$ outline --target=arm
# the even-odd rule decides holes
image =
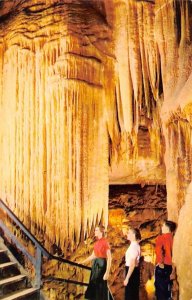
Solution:
[[[132,259],[131,260],[131,261],[128,272],[124,281],[124,286],[126,286],[127,285],[130,278],[133,272],[136,265],[136,259],[134,258]]]
[[[172,273],[170,275],[170,280],[176,280],[176,268],[174,264],[172,264]]]
[[[93,251],[91,255],[87,258],[81,262],[81,264],[85,264],[91,261],[96,258],[94,251]]]
[[[104,275],[103,280],[107,280],[108,279],[111,266],[111,264],[112,258],[110,249],[108,249],[107,252],[107,264],[106,271]]]

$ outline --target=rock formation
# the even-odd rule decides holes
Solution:
[[[109,184],[166,184],[168,217],[179,222],[177,240],[181,237],[182,219],[180,215],[181,208],[186,206],[186,191],[192,176],[192,135],[191,131],[192,113],[192,2],[188,0],[66,0],[1,0],[0,5],[0,154],[0,196],[35,235],[44,237],[43,241],[50,250],[53,243],[64,251],[76,248],[80,240],[89,235],[91,228],[101,219],[107,226],[108,220],[108,198]],[[185,269],[180,261],[178,272],[178,277],[181,291],[185,290],[181,300],[186,300],[192,289],[191,283],[185,286]],[[177,262],[177,255],[182,251],[175,246],[174,255]],[[189,214],[189,210],[183,209],[181,214],[185,214]],[[186,231],[190,233],[189,226]]]
[[[142,238],[140,243],[142,256],[141,261],[141,268],[140,299],[143,300],[153,299],[149,297],[154,295],[154,286],[149,289],[149,284],[154,282],[155,251],[155,240],[160,231],[161,223],[162,219],[166,219],[166,190],[165,186],[150,186],[150,185],[141,187],[140,185],[117,185],[113,186],[110,186],[109,199],[109,215],[108,238],[112,247],[113,261],[110,282],[111,289],[116,300],[122,300],[124,297],[124,289],[121,287],[124,279],[124,273],[125,253],[128,247],[129,243],[126,238],[125,233],[129,226],[140,228],[141,236]]]

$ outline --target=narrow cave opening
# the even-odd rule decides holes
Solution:
[[[153,299],[154,293],[154,280],[155,248],[155,240],[160,231],[161,222],[167,217],[167,207],[166,209],[167,200],[166,185],[142,185],[137,184],[133,185],[110,185],[109,190],[109,228],[108,233],[111,245],[113,258],[112,269],[111,289],[116,300],[123,300],[124,290],[122,286],[124,275],[124,257],[128,246],[128,242],[124,234],[127,227],[135,227],[140,229],[142,238],[140,243],[141,247],[141,273],[140,300],[146,300]]]

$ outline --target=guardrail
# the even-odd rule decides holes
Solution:
[[[89,270],[91,270],[91,268],[63,258],[55,256],[50,253],[41,244],[29,231],[26,227],[10,209],[0,198],[0,207],[9,217],[20,229],[29,239],[33,244],[36,250],[35,257],[31,255],[28,251],[21,243],[17,238],[9,229],[3,222],[4,221],[0,220],[0,227],[4,232],[24,255],[29,259],[34,266],[35,270],[35,287],[40,288],[42,283],[42,256],[46,257],[50,260],[56,260],[61,263],[66,263],[70,265]],[[88,285],[87,283],[75,281],[67,279],[52,277],[44,277],[44,280],[54,280],[83,285]]]

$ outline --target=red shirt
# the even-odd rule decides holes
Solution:
[[[99,258],[107,258],[107,250],[111,248],[110,247],[108,241],[104,238],[100,238],[102,239],[98,239],[96,243],[94,245],[94,252],[96,257]]]
[[[172,265],[172,253],[173,241],[173,237],[172,233],[165,233],[167,234],[163,234],[157,237],[156,241],[156,245],[155,249],[156,253],[156,263],[160,263],[170,265]]]

